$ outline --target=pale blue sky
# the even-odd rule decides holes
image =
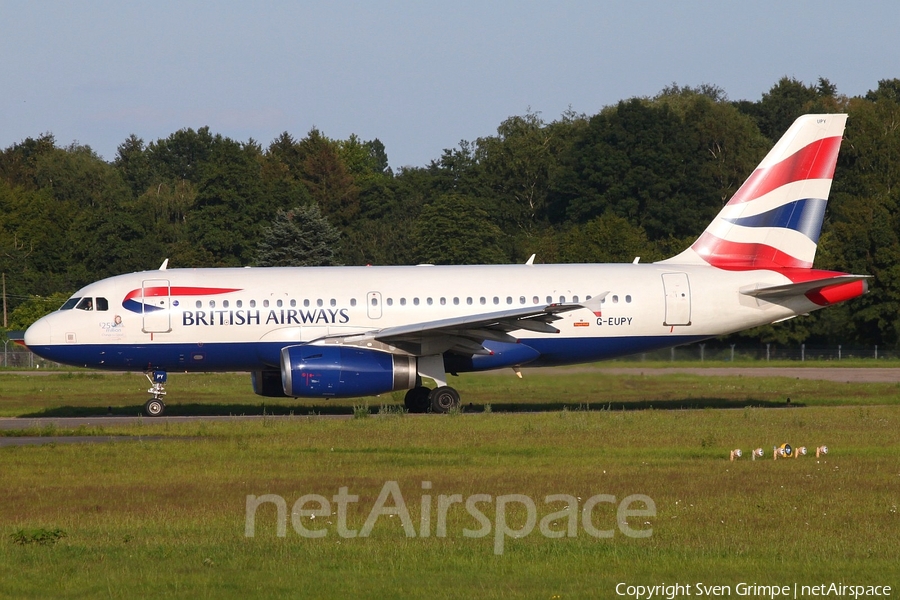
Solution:
[[[283,130],[301,138],[314,125],[331,138],[379,138],[384,143],[392,166],[422,166],[462,140],[492,134],[504,118],[532,109],[551,121],[568,108],[591,115],[623,98],[654,95],[672,81],[681,85],[716,84],[732,99],[757,100],[784,74],[812,84],[823,75],[845,95],[858,95],[876,87],[879,79],[900,77],[900,9],[895,1],[680,1],[664,0],[536,2],[491,1],[417,2],[365,2],[360,0],[304,2],[87,1],[83,2],[0,0],[0,149],[49,130],[61,145],[78,140],[111,161],[119,144],[132,132],[148,142],[183,128],[208,125],[211,130],[244,142],[251,137],[265,146]]]

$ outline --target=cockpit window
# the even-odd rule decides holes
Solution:
[[[72,310],[81,299],[80,297],[73,297],[68,300],[61,306],[59,310]]]
[[[109,311],[109,304],[107,299],[102,297],[97,297],[96,299],[89,297],[73,297],[68,300],[61,306],[59,310],[67,310],[76,309],[88,311],[96,310],[99,311]]]

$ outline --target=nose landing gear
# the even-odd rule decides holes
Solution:
[[[151,383],[151,388],[147,391],[153,396],[144,404],[144,412],[147,416],[154,417],[161,416],[165,409],[165,405],[162,399],[166,394],[164,386],[167,380],[167,373],[164,371],[155,371],[151,374],[145,372],[145,375]]]

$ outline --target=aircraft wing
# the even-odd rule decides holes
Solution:
[[[465,355],[491,354],[482,344],[486,341],[516,343],[518,339],[508,334],[513,331],[522,330],[552,334],[560,331],[550,324],[561,318],[559,314],[575,310],[586,308],[596,313],[600,312],[600,303],[609,292],[603,292],[582,303],[563,303],[526,307],[385,328],[380,330],[344,337],[345,342],[354,343],[370,340],[397,347],[416,355],[439,354],[450,350]]]

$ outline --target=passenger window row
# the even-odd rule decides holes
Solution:
[[[529,299],[525,296],[514,297],[509,295],[502,299],[498,296],[488,297],[482,296],[477,298],[471,297],[462,298],[456,297],[449,299],[445,297],[438,298],[437,302],[442,306],[452,303],[456,307],[464,302],[466,306],[479,305],[527,305]],[[59,310],[109,311],[109,304],[105,297],[72,297]],[[273,304],[267,298],[260,303],[263,308],[288,306],[295,309],[301,303],[303,308],[316,307],[326,307],[326,301],[322,299],[311,300],[306,298],[300,303],[294,299],[288,300],[276,299]],[[541,297],[536,295],[529,298],[533,305],[541,304],[543,299],[547,304],[572,302],[576,304],[581,296],[575,295],[568,299],[564,296],[559,296],[557,300],[550,296]],[[619,296],[615,294],[601,300],[605,304],[609,298],[613,304],[619,303]],[[378,295],[371,295],[370,302],[372,306],[378,306],[380,300]],[[337,299],[332,298],[327,301],[327,307],[338,307]],[[423,304],[430,306],[435,305],[435,298],[426,297]],[[234,300],[234,308],[244,308],[244,300]],[[231,307],[230,300],[221,300],[221,308],[226,309]],[[413,297],[410,302],[414,306],[418,306],[422,303],[419,297]],[[386,306],[394,306],[394,299],[388,296],[385,300]],[[249,300],[247,304],[249,308],[257,308],[257,300]],[[398,302],[400,306],[407,306],[407,298],[401,296]],[[210,300],[206,302],[209,308],[217,308],[216,300]],[[632,295],[624,295],[624,303],[632,303]],[[201,300],[196,300],[196,308],[203,308],[205,303]],[[351,308],[357,306],[357,300],[353,297],[350,301]],[[584,300],[588,300],[592,297],[587,295]]]
[[[425,297],[423,305],[432,306],[436,302],[442,306],[449,304],[457,306],[463,303],[469,306],[476,305],[493,305],[497,306],[503,304],[510,306],[517,304],[521,306],[528,305],[529,299],[525,296],[516,297],[508,296],[503,299],[497,295],[490,298],[483,296],[479,297],[454,298],[441,297],[437,299],[430,297]],[[327,301],[320,299],[315,300],[305,299],[301,303],[294,299],[288,300],[277,299],[273,302],[265,298],[259,305],[263,308],[269,308],[273,307],[282,308],[286,306],[295,308],[302,304],[302,308],[317,307],[338,307],[337,299],[332,298]],[[555,298],[551,296],[541,297],[536,295],[530,298],[531,304],[538,305],[543,301],[547,304],[572,302],[578,303],[581,296],[575,295],[570,297],[562,296]],[[219,306],[215,300],[208,300],[206,304],[209,308],[232,308],[230,300],[222,300]],[[380,295],[372,295],[369,300],[371,306],[378,306],[380,301]],[[617,304],[620,300],[618,294],[603,299],[600,303],[605,303],[610,297],[612,303]],[[423,302],[419,297],[413,297],[410,305],[421,306]],[[395,301],[393,297],[387,297],[384,301],[387,306],[395,306]],[[407,306],[408,302],[406,297],[400,297],[397,303],[401,306]],[[233,308],[244,308],[243,300],[235,300]],[[257,300],[251,300],[246,304],[250,308],[258,308]],[[203,308],[205,303],[201,300],[196,300],[196,308]],[[626,303],[632,303],[632,295],[627,295],[623,298]],[[357,307],[357,300],[353,297],[350,301],[350,307]],[[587,295],[584,300],[589,300],[591,296]]]

